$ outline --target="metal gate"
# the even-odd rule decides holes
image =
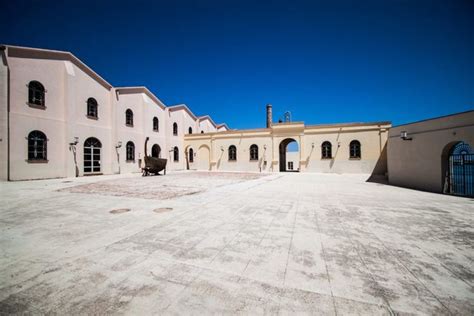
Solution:
[[[449,192],[456,195],[467,196],[471,197],[474,196],[474,154],[452,154],[449,158]]]

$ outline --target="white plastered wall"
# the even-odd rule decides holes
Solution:
[[[4,50],[0,52],[0,180],[8,180],[8,67],[7,60],[5,54]]]

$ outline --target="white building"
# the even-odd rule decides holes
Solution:
[[[70,177],[88,175],[139,172],[144,153],[144,142],[146,137],[150,137],[148,154],[168,158],[168,170],[186,169],[183,147],[183,138],[185,134],[197,132],[217,132],[218,128],[209,116],[197,118],[186,105],[168,107],[145,87],[131,87],[115,88],[72,54],[67,52],[1,45],[0,83],[0,180],[19,180]],[[221,124],[218,131],[227,131],[227,125]]]

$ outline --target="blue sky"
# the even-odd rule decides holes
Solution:
[[[210,114],[217,123],[225,122],[233,128],[252,128],[265,126],[265,104],[272,103],[275,121],[287,110],[292,112],[294,120],[310,124],[390,120],[394,125],[474,109],[474,1],[467,0],[427,1],[416,0],[338,1],[161,1],[111,1],[16,1],[2,1],[0,13],[0,43],[70,51],[115,86],[145,85],[167,105],[186,103],[197,115]]]

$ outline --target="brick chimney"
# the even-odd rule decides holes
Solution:
[[[272,123],[272,106],[271,104],[267,104],[266,107],[266,127],[269,128],[271,127]]]

